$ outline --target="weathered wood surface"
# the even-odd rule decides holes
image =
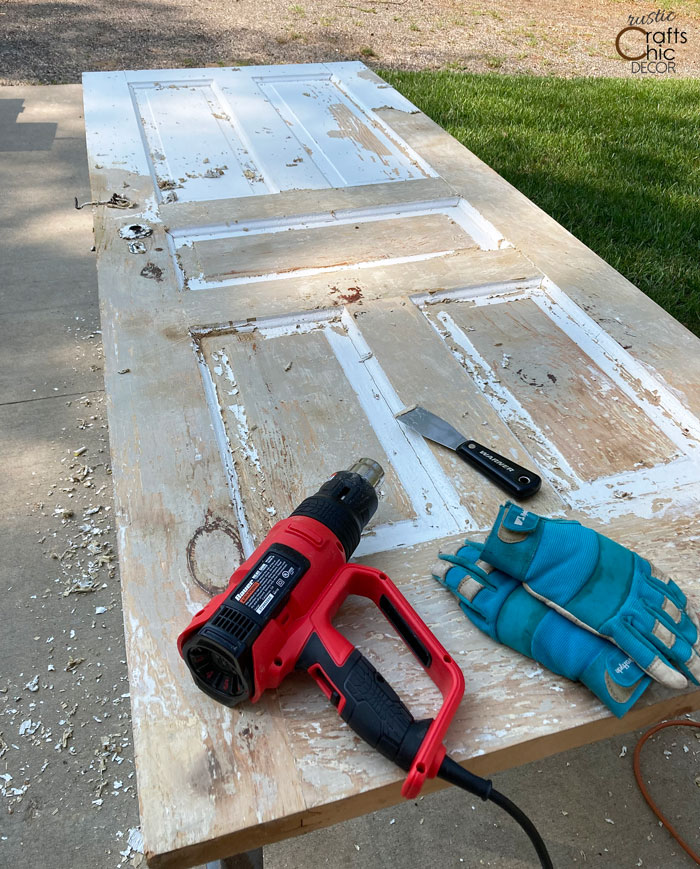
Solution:
[[[356,739],[309,680],[296,675],[257,706],[226,710],[198,692],[176,652],[175,637],[272,525],[331,472],[364,454],[378,458],[388,471],[380,507],[358,557],[387,571],[464,669],[468,690],[448,736],[449,752],[480,774],[492,772],[697,707],[700,691],[675,696],[655,685],[623,722],[611,718],[592,695],[494,643],[470,626],[453,600],[426,577],[438,550],[456,546],[466,532],[483,535],[503,497],[451,453],[408,432],[392,416],[405,404],[421,403],[504,455],[538,468],[545,484],[530,506],[543,513],[575,516],[631,546],[674,576],[697,606],[700,586],[695,524],[700,500],[700,342],[361,64],[90,74],[84,80],[93,198],[122,194],[137,205],[124,211],[98,206],[95,221],[124,606],[141,813],[149,862],[155,866],[192,866],[398,801],[402,774]],[[418,715],[434,713],[437,694],[373,608],[350,600],[337,623],[379,667]],[[153,228],[142,253],[131,253],[117,230],[142,222]]]

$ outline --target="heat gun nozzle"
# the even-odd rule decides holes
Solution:
[[[384,471],[382,467],[379,463],[372,459],[364,457],[357,460],[348,470],[349,472],[356,473],[362,477],[375,489],[380,484],[384,476]]]

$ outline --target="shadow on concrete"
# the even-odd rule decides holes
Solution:
[[[22,123],[18,116],[24,111],[24,99],[0,99],[0,151],[47,151],[51,149],[56,133],[58,124],[54,123]]]

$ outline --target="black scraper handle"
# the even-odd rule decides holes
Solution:
[[[473,466],[497,485],[516,498],[523,499],[531,496],[538,492],[541,486],[541,478],[533,472],[515,463],[511,460],[470,439],[457,447],[456,452],[464,461]]]

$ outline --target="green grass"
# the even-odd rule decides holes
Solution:
[[[700,165],[697,141],[700,80],[571,79],[436,72],[383,71],[383,76],[427,114],[690,329],[700,336]]]

